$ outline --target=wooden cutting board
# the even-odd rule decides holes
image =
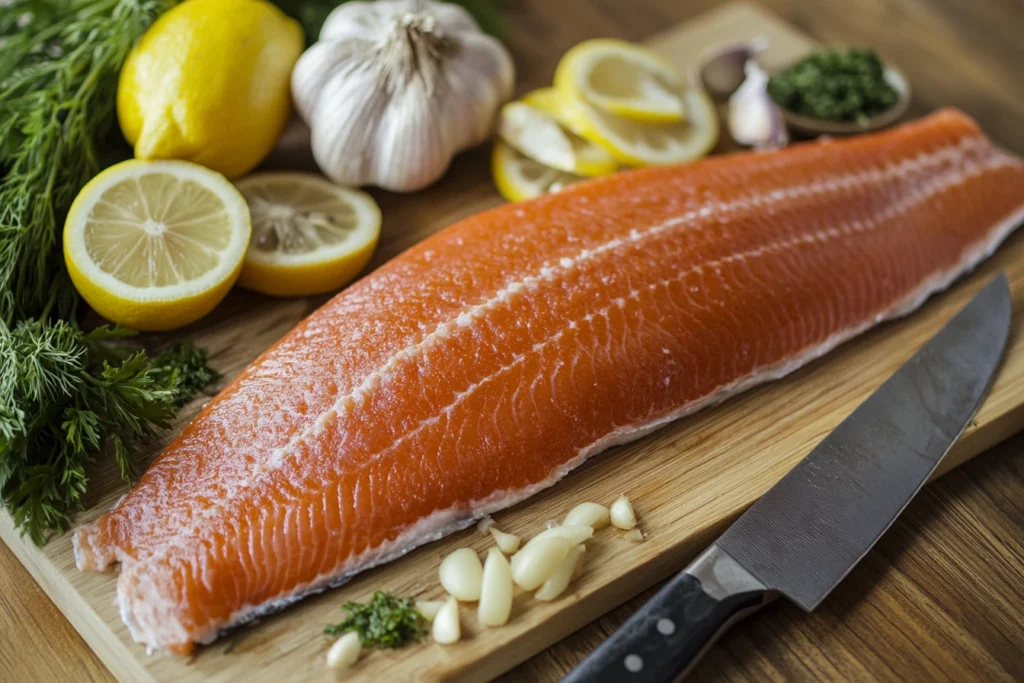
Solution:
[[[677,570],[782,475],[905,360],[996,272],[1003,268],[1010,278],[1018,317],[1024,301],[1024,234],[1011,240],[981,270],[904,321],[882,326],[786,379],[748,393],[717,408],[686,419],[632,445],[603,454],[542,495],[496,516],[499,528],[529,536],[582,500],[608,502],[626,492],[636,505],[647,540],[639,545],[626,542],[613,530],[602,530],[588,546],[586,571],[566,596],[552,604],[537,603],[525,595],[516,598],[511,623],[500,629],[477,629],[473,609],[463,608],[465,639],[454,646],[414,645],[400,651],[366,655],[351,672],[352,677],[390,681],[446,679],[478,681],[501,673]],[[0,534],[75,627],[116,675],[124,681],[324,680],[332,677],[322,662],[328,643],[320,632],[324,624],[338,619],[341,602],[366,599],[376,588],[427,599],[441,597],[436,571],[441,556],[465,544],[484,552],[491,537],[469,530],[420,549],[341,588],[307,600],[255,626],[237,632],[187,658],[150,657],[129,638],[113,604],[116,574],[80,574],[74,567],[70,534],[56,539],[42,550],[19,538],[8,515],[0,513]],[[440,185],[411,197],[378,193],[385,216],[384,236],[374,266],[457,219],[500,202],[482,171],[486,151],[478,150],[456,165]],[[208,319],[184,333],[210,348],[216,366],[231,377],[323,300],[274,301],[237,292]],[[651,39],[649,43],[683,68],[708,45],[765,34],[773,45],[764,57],[769,66],[784,63],[812,47],[808,38],[754,6],[733,3]],[[948,470],[1024,427],[1024,343],[1015,326],[1008,356],[985,406],[942,466]],[[90,521],[109,508],[126,490],[110,467],[95,474],[89,508],[77,521]],[[196,401],[181,419],[191,418],[202,401]],[[149,458],[167,442],[152,446]]]

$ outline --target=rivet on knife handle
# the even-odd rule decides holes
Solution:
[[[614,634],[565,679],[565,683],[642,681],[646,683],[660,683],[674,680],[734,622],[759,608],[773,597],[772,593],[723,551],[712,545],[689,566],[670,581]]]

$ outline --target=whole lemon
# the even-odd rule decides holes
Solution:
[[[117,96],[118,119],[124,136],[134,147],[136,159],[184,159],[200,164],[232,178],[242,175],[260,163],[272,149],[291,113],[290,73],[304,46],[301,26],[264,0],[186,0],[157,19],[131,52],[120,73]]]

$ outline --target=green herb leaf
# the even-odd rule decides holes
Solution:
[[[104,166],[130,154],[120,134],[114,113],[118,73],[130,50],[152,21],[179,0],[9,0],[0,7],[0,498],[21,531],[42,545],[51,533],[67,528],[70,513],[83,507],[88,465],[109,447],[125,480],[133,480],[134,444],[169,426],[177,410],[218,375],[207,366],[206,353],[189,345],[173,346],[152,359],[137,348],[121,343],[134,332],[106,325],[84,334],[73,322],[78,298],[65,270],[59,240],[67,211],[81,187]]]
[[[363,646],[372,646],[384,649],[393,649],[401,647],[411,640],[418,640],[426,634],[426,619],[416,610],[414,600],[407,598],[397,598],[383,591],[377,591],[368,605],[351,602],[345,603],[342,608],[346,613],[345,620],[337,624],[325,626],[325,634],[337,637],[348,631],[353,631],[357,633]]]
[[[151,359],[141,350],[115,341],[126,335],[118,328],[101,328],[87,335],[63,320],[47,323],[36,321],[22,322],[12,329],[0,320],[0,360],[5,365],[0,385],[0,498],[13,515],[16,524],[38,544],[43,544],[50,533],[67,528],[70,513],[84,506],[88,467],[108,444],[125,480],[134,480],[134,443],[153,438],[159,429],[168,427],[178,409],[218,375],[207,365],[206,353],[190,345],[176,344]]]

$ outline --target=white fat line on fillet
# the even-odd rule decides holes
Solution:
[[[247,478],[227,491],[225,495],[165,541],[152,557],[165,556],[171,542],[192,534],[199,524],[219,513],[239,492],[248,488],[265,472],[275,470],[296,446],[334,422],[339,412],[348,404],[361,403],[379,381],[406,359],[413,358],[434,343],[447,339],[455,328],[471,325],[474,320],[506,302],[514,295],[536,286],[541,282],[553,280],[583,263],[628,244],[634,244],[677,227],[704,218],[730,215],[747,208],[763,208],[792,199],[828,194],[862,185],[874,185],[962,158],[964,154],[980,150],[989,152],[993,148],[982,135],[964,137],[956,144],[934,151],[917,155],[883,167],[842,174],[800,185],[768,191],[762,197],[755,194],[733,201],[690,211],[644,230],[631,230],[628,236],[614,238],[594,248],[581,250],[575,257],[562,257],[556,266],[543,266],[537,275],[530,275],[507,285],[488,300],[463,311],[453,319],[440,324],[420,341],[399,351],[348,393],[338,398],[332,406],[283,446],[274,450],[266,460],[256,462]],[[119,552],[121,562],[131,559]]]
[[[589,458],[610,448],[635,441],[679,419],[720,403],[759,385],[784,377],[883,321],[901,317],[915,310],[930,296],[947,288],[954,281],[989,256],[1024,219],[1024,205],[992,228],[988,238],[980,242],[953,267],[935,274],[884,312],[859,324],[837,332],[824,341],[784,361],[758,368],[748,375],[645,423],[620,427],[580,450],[576,456],[553,471],[547,478],[518,490],[500,490],[469,504],[469,514],[460,508],[435,511],[408,528],[392,541],[386,541],[351,558],[343,565],[264,603],[243,605],[223,623],[211,626],[195,638],[202,643],[212,642],[223,631],[280,610],[307,596],[336,586],[359,573],[394,560],[421,546],[468,526],[478,519],[516,504],[553,485]],[[136,642],[153,643],[153,629],[142,629],[133,618],[125,595],[119,591],[118,598],[122,616]],[[182,624],[163,621],[172,612],[161,610],[161,619],[153,622],[181,635]]]
[[[994,155],[985,162],[971,162],[932,178],[918,189],[874,215],[863,220],[854,220],[836,227],[780,241],[741,253],[693,266],[673,276],[634,290],[624,297],[616,298],[612,303],[597,311],[589,313],[582,319],[587,321],[606,314],[615,307],[623,308],[627,300],[637,299],[645,291],[652,291],[679,281],[692,274],[731,263],[785,251],[804,244],[824,243],[844,236],[872,230],[887,221],[911,210],[923,202],[948,189],[986,172],[1014,163],[1012,159]],[[423,429],[439,421],[442,415],[449,414],[476,390],[519,365],[532,353],[538,353],[551,344],[556,342],[569,330],[577,326],[580,321],[570,321],[567,325],[546,339],[538,342],[527,353],[517,354],[511,362],[459,392],[454,401],[446,406],[437,414],[423,420],[388,446],[357,466],[360,471],[376,462],[397,446],[420,433]],[[123,570],[130,571],[137,565],[162,560],[170,546],[170,541],[178,541],[179,533],[149,558],[144,558]]]

